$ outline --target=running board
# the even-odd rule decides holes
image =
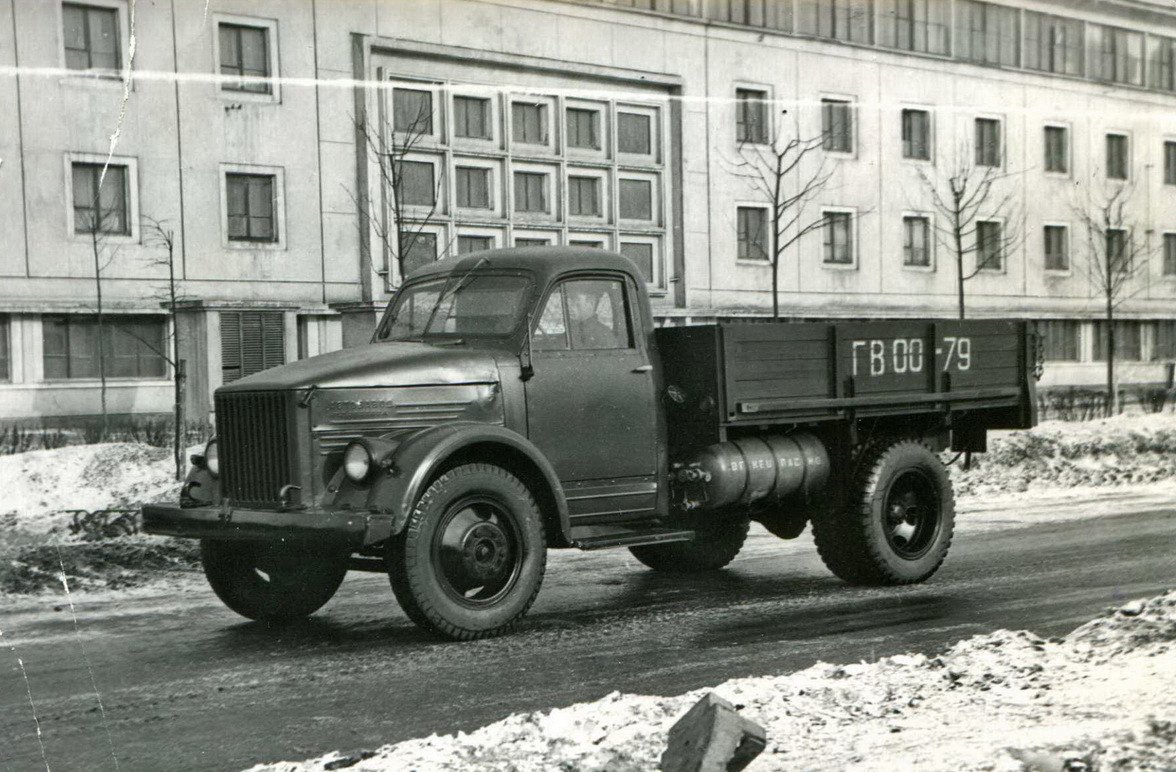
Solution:
[[[633,530],[625,529],[606,533],[572,538],[572,545],[582,550],[593,550],[614,547],[626,547],[688,541],[694,538],[696,532],[692,530],[654,529]]]

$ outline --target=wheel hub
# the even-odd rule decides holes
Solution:
[[[911,560],[918,559],[930,548],[938,530],[940,517],[938,492],[933,482],[922,471],[910,470],[901,474],[893,481],[887,494],[884,523],[886,538],[892,548],[902,558]]]
[[[518,545],[518,537],[507,512],[497,504],[479,497],[456,502],[446,515],[437,535],[434,548],[438,567],[438,578],[445,589],[462,602],[476,604],[491,603],[509,588],[520,567],[522,553]]]
[[[507,537],[500,527],[492,523],[484,522],[471,528],[467,531],[463,540],[462,556],[463,568],[470,577],[484,583],[496,577],[508,563],[510,556],[510,549]]]

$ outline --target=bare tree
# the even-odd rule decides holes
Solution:
[[[833,171],[828,168],[823,150],[826,139],[824,135],[808,139],[792,135],[786,137],[781,120],[776,120],[771,139],[768,143],[741,142],[738,149],[739,157],[732,165],[736,174],[749,182],[769,204],[769,223],[768,244],[761,245],[770,262],[772,275],[772,306],[774,319],[779,319],[779,270],[781,259],[787,249],[810,233],[823,227],[828,219],[822,214],[810,218],[808,210],[831,179]]]
[[[1014,173],[1003,171],[1000,166],[976,164],[968,146],[957,148],[954,160],[941,159],[931,172],[921,166],[918,170],[919,183],[925,196],[922,200],[929,200],[936,216],[932,227],[936,243],[953,256],[956,264],[958,312],[960,320],[966,316],[965,283],[983,271],[999,269],[1011,253],[1024,242],[1024,211],[1014,191],[1003,189],[1002,181],[1012,177]],[[970,271],[967,264],[969,255],[976,255]]]
[[[160,221],[150,217],[144,217],[144,245],[161,249],[161,255],[151,260],[151,265],[167,267],[168,281],[164,303],[171,319],[169,347],[170,351],[159,351],[154,343],[140,339],[142,343],[168,363],[173,372],[173,449],[176,479],[182,479],[186,468],[183,459],[183,440],[184,434],[183,401],[184,383],[186,376],[180,354],[180,337],[177,313],[177,302],[182,299],[178,292],[175,258],[175,233],[166,221]]]
[[[94,211],[83,216],[78,223],[88,237],[93,261],[96,304],[96,325],[98,374],[100,382],[101,437],[104,441],[109,433],[109,417],[107,393],[107,379],[105,333],[105,314],[102,275],[117,255],[119,250],[117,246],[112,248],[107,237],[112,233],[118,233],[122,231],[121,213],[113,209],[102,210],[100,200],[95,202]],[[104,185],[104,179],[98,186]]]
[[[1135,187],[1127,182],[1110,182],[1104,187],[1092,179],[1092,184],[1084,186],[1086,195],[1073,203],[1071,208],[1085,232],[1087,244],[1085,266],[1091,288],[1100,298],[1104,311],[1107,398],[1106,409],[1108,417],[1118,411],[1118,393],[1116,381],[1116,311],[1121,304],[1141,291],[1144,284],[1136,280],[1150,263],[1152,252],[1147,242],[1145,225],[1133,218],[1130,206]]]
[[[410,157],[433,132],[433,117],[430,105],[422,101],[418,103],[416,115],[409,119],[393,117],[391,121],[382,112],[375,121],[353,118],[357,136],[365,145],[367,154],[374,162],[378,177],[379,190],[374,196],[370,191],[357,193],[344,186],[345,191],[355,204],[364,224],[376,235],[383,258],[383,266],[389,266],[389,256],[395,261],[397,277],[402,280],[408,269],[406,260],[416,246],[430,236],[426,229],[434,222],[441,188],[440,179],[432,178],[426,188],[430,193],[425,201],[414,200],[414,196],[422,191],[419,163]],[[438,257],[444,249],[438,244]],[[386,268],[376,272],[387,274]]]

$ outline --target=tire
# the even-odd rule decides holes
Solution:
[[[542,516],[529,489],[507,470],[494,465],[475,463],[453,468],[434,480],[417,502],[401,534],[389,541],[387,556],[390,582],[399,604],[414,623],[446,639],[473,640],[500,635],[514,629],[535,600],[545,572],[546,548]]]
[[[736,556],[745,542],[750,524],[748,519],[741,518],[708,525],[698,529],[692,541],[630,547],[630,552],[643,564],[654,570],[681,573],[693,573],[719,570],[729,564]]]
[[[335,594],[347,571],[346,555],[325,555],[320,552],[261,542],[240,542],[203,539],[200,545],[201,559],[206,577],[213,590],[225,605],[245,618],[272,623],[287,623],[306,617],[323,606]]]
[[[868,585],[901,585],[923,582],[937,571],[949,551],[954,529],[954,500],[948,472],[937,455],[924,445],[914,440],[901,440],[871,448],[863,452],[842,509],[813,517],[814,542],[825,565],[838,577],[851,584]]]

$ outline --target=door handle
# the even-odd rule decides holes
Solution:
[[[633,368],[631,372],[636,373],[645,373],[649,372],[653,369],[651,364],[646,364]]]

